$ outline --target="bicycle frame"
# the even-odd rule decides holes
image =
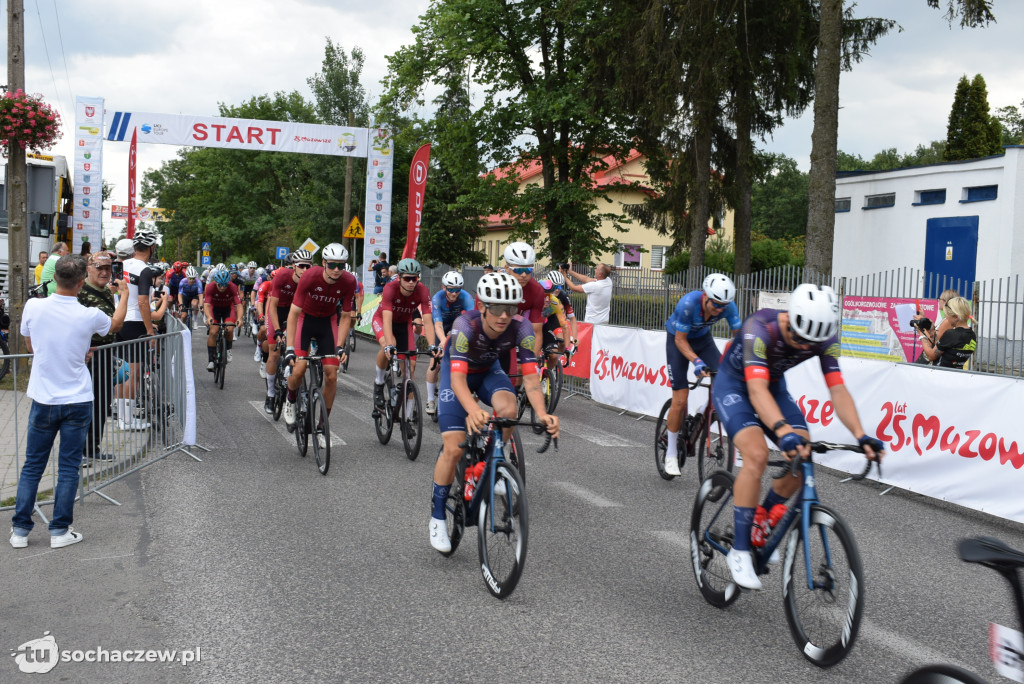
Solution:
[[[507,461],[504,457],[504,441],[501,429],[492,426],[487,433],[485,448],[485,470],[478,483],[472,498],[466,505],[466,525],[473,525],[478,516],[480,505],[486,492],[488,499],[488,507],[489,527],[491,531],[495,532],[494,517],[494,489],[497,466]],[[505,496],[510,498],[508,502],[511,507],[511,492],[506,492]],[[486,479],[487,487],[482,486]]]

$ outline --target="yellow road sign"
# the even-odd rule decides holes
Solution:
[[[308,239],[300,246],[300,249],[304,249],[308,251],[314,255],[319,249],[319,245],[310,238],[306,238]]]
[[[357,216],[354,216],[343,235],[344,238],[364,238],[364,229]]]

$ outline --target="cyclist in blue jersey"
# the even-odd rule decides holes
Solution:
[[[432,513],[429,525],[431,546],[442,553],[450,552],[451,546],[445,519],[445,504],[462,450],[459,445],[466,441],[466,431],[475,434],[485,430],[492,414],[479,406],[477,399],[492,406],[498,417],[515,418],[517,414],[515,390],[509,377],[501,368],[499,358],[517,347],[527,396],[539,421],[547,424],[547,431],[555,437],[559,434],[559,419],[547,413],[538,375],[533,324],[516,313],[524,292],[515,277],[502,273],[491,273],[480,277],[476,292],[481,308],[470,310],[456,319],[451,330],[451,343],[446,345],[442,362],[438,420],[443,439],[443,449],[434,468],[433,478]],[[505,439],[511,439],[511,430],[506,430]]]
[[[746,319],[724,355],[712,391],[712,399],[726,431],[742,457],[743,463],[734,483],[734,520],[735,540],[727,558],[733,580],[745,589],[761,589],[761,583],[754,569],[750,548],[755,515],[761,512],[757,505],[769,452],[765,437],[771,439],[788,458],[809,455],[809,434],[805,417],[787,389],[784,372],[806,360],[818,357],[836,415],[864,449],[868,460],[880,460],[884,454],[883,442],[866,434],[862,427],[854,402],[844,383],[838,362],[840,354],[838,301],[833,288],[803,283],[791,294],[788,311],[765,309],[756,312]],[[766,512],[785,502],[803,485],[801,477],[786,477],[774,481],[761,506]],[[777,551],[769,562],[778,562]]]
[[[718,370],[720,354],[710,331],[711,326],[719,320],[726,319],[733,335],[741,327],[741,320],[734,302],[736,289],[731,279],[722,274],[714,273],[706,276],[701,290],[695,290],[683,296],[666,322],[666,346],[667,368],[672,390],[672,402],[666,421],[668,438],[664,466],[665,472],[670,475],[680,476],[677,454],[679,437],[684,417],[688,412],[687,401],[688,397],[687,372],[692,362],[696,377]]]
[[[194,312],[193,321],[197,321],[198,308],[200,296],[202,292],[202,286],[199,280],[197,270],[192,266],[188,266],[185,271],[184,279],[179,281],[177,296],[177,302],[179,306],[180,318],[183,322],[187,317],[188,310],[191,308]]]
[[[472,310],[474,306],[473,297],[463,289],[464,285],[463,275],[453,270],[446,273],[442,278],[442,288],[432,296],[433,323],[435,328],[435,336],[439,345],[443,347],[456,319],[464,311]],[[428,370],[426,375],[427,397],[425,412],[430,415],[435,415],[437,408],[435,399],[437,392],[437,384],[441,371],[439,366]]]

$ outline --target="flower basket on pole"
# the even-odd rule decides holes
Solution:
[[[30,95],[19,89],[12,92],[4,93],[0,100],[0,148],[6,157],[13,144],[23,149],[41,152],[51,147],[61,136],[60,126],[61,118],[58,112],[42,100],[41,95]]]

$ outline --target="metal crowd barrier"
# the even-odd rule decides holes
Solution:
[[[184,453],[199,461],[192,449],[207,449],[194,443],[194,384],[191,372],[191,333],[175,319],[168,317],[168,333],[149,338],[101,346],[93,351],[89,366],[94,391],[93,420],[87,438],[81,467],[78,500],[94,493],[114,504],[121,504],[102,491],[108,485],[176,453]],[[31,400],[24,394],[28,380],[19,363],[12,366],[11,381],[19,391],[0,389],[0,404],[10,419],[0,421],[0,511],[13,508],[24,454]],[[38,506],[53,503],[52,495],[56,484],[58,436],[40,486],[36,512],[46,520]],[[31,354],[11,358],[32,360]]]

